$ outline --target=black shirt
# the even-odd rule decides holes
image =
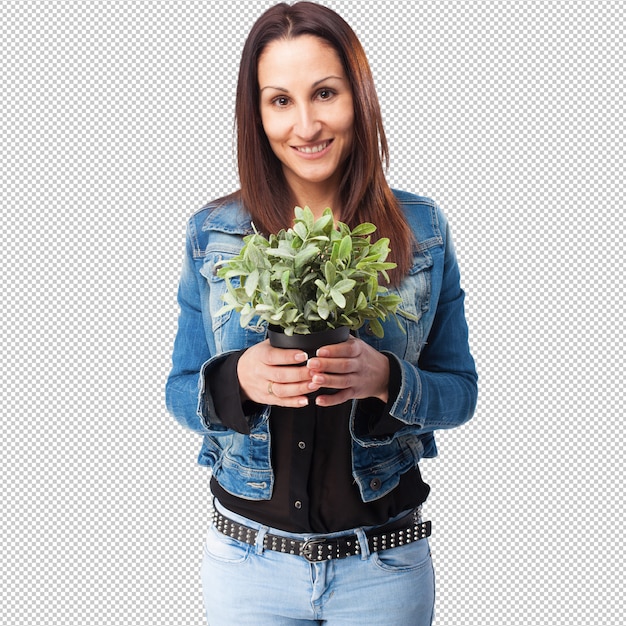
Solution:
[[[423,482],[418,466],[403,474],[397,487],[386,495],[372,502],[364,503],[352,475],[352,438],[348,427],[352,401],[333,407],[319,407],[312,401],[307,407],[296,409],[273,406],[270,413],[271,453],[275,480],[271,500],[246,500],[226,492],[213,476],[211,483],[212,493],[227,509],[271,527],[297,533],[328,533],[363,526],[384,524],[388,519],[425,501],[431,488]],[[242,405],[237,380],[237,362],[243,351],[230,356],[211,371],[205,388],[210,389],[218,417],[225,426],[245,434],[250,433],[247,417],[260,407],[251,401]],[[388,435],[400,429],[404,424],[389,415],[388,406],[378,399],[360,400],[357,428],[367,430],[370,435]],[[390,398],[397,397],[400,385],[400,372],[394,360],[390,358]]]

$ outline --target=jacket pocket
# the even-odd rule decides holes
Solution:
[[[236,255],[223,252],[210,252],[206,256],[200,272],[207,280],[209,287],[209,307],[212,323],[212,329],[214,333],[218,332],[231,318],[233,314],[233,310],[217,315],[218,311],[224,306],[223,296],[227,291],[226,281],[217,275],[220,263],[231,258]]]
[[[402,282],[398,289],[398,293],[402,298],[402,303],[401,308],[419,319],[430,307],[431,294],[432,290],[431,283],[431,269],[433,265],[433,260],[431,254],[427,251],[415,255],[408,275]]]
[[[433,265],[433,258],[427,250],[415,255],[409,273],[398,287],[390,290],[401,297],[402,301],[396,320],[392,316],[383,323],[384,337],[378,338],[371,333],[367,324],[359,336],[378,351],[390,351],[401,358],[416,364],[424,341],[424,325],[422,321],[423,316],[430,306],[431,298],[431,269]]]
[[[210,323],[216,348],[217,354],[227,351],[244,349],[250,347],[263,340],[266,335],[266,325],[258,323],[258,317],[244,328],[240,327],[240,314],[232,310],[220,312],[224,305],[223,297],[227,290],[227,285],[225,280],[217,275],[217,271],[221,267],[220,263],[235,256],[236,251],[208,250],[200,272],[207,279],[208,291],[208,308],[210,316]],[[233,278],[230,283],[235,287],[239,285],[239,278]]]

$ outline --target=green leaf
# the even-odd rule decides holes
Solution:
[[[348,226],[348,225],[343,222],[339,221],[336,225],[336,231],[338,234],[338,238],[342,239],[344,237],[347,235],[349,236],[351,232],[349,227]]]
[[[327,283],[332,285],[335,281],[336,275],[336,270],[335,266],[331,261],[327,261],[324,266],[324,272],[325,278]]]
[[[240,316],[240,326],[243,328],[247,326],[256,315],[256,311],[248,304],[246,304],[241,311]]]
[[[356,281],[352,279],[344,279],[337,282],[333,287],[333,288],[341,293],[346,293],[352,290],[356,285]]]
[[[330,209],[325,209],[323,215],[317,220],[315,222],[310,232],[314,235],[327,234],[332,227],[334,222],[332,212]]]
[[[306,241],[308,236],[308,231],[306,225],[302,222],[296,222],[293,227],[294,232],[304,241]]]
[[[304,311],[303,315],[305,320],[314,320],[316,321],[320,319],[319,315],[317,313],[317,302],[311,301],[307,301],[304,307]]]
[[[293,259],[296,255],[295,251],[288,249],[287,250],[280,248],[269,248],[264,252],[268,255],[288,259]]]
[[[300,271],[306,264],[318,255],[319,249],[314,245],[309,245],[297,253],[295,257],[294,264],[295,269],[296,273]]]
[[[243,256],[244,260],[249,261],[253,267],[258,267],[262,265],[264,261],[264,256],[255,243],[250,241],[243,251],[244,252]]]
[[[307,240],[307,242],[326,242],[330,241],[330,238],[326,235],[318,235],[314,236],[309,236]]]
[[[314,222],[314,218],[313,214],[311,210],[308,206],[303,207],[305,208],[296,207],[295,214],[297,220],[303,221],[306,227],[309,232],[312,230]]]
[[[330,296],[338,307],[342,309],[346,307],[346,300],[343,294],[338,290],[333,288],[330,292]]]
[[[339,259],[343,261],[348,260],[350,256],[352,249],[352,241],[349,235],[346,235],[341,241],[338,253]]]
[[[233,267],[222,267],[218,272],[218,276],[222,278],[228,279],[246,276],[248,272],[246,268],[236,266],[235,267],[233,263]]]
[[[328,285],[323,281],[320,279],[316,279],[314,284],[318,287],[319,290],[326,294],[328,293]]]
[[[284,319],[284,323],[291,324],[292,324],[298,319],[300,315],[297,309],[293,308],[295,309],[290,309],[285,311]]]
[[[392,262],[381,262],[376,261],[367,263],[363,262],[359,262],[356,267],[360,269],[371,271],[383,272],[390,269],[394,269],[396,266],[396,264]]]
[[[409,312],[402,309],[398,309],[397,312],[398,315],[410,320],[415,321],[419,321],[420,317],[417,316]]]
[[[311,333],[311,329],[305,324],[299,324],[294,327],[290,329],[290,332],[288,332],[289,328],[285,330],[285,334],[286,334],[290,335],[295,333],[297,334],[301,334],[305,335]]]
[[[377,319],[372,319],[369,323],[371,329],[373,333],[376,337],[380,338],[384,337],[384,330],[379,320]]]
[[[369,279],[367,286],[367,299],[372,300],[375,298],[378,291],[378,284],[377,280],[375,276],[374,276]]]
[[[356,226],[352,232],[352,236],[363,236],[368,235],[376,231],[376,227],[373,223],[366,222]]]
[[[373,244],[370,249],[369,254],[374,255],[378,255],[380,261],[384,261],[387,256],[389,252],[389,238],[381,238]]]
[[[270,287],[270,271],[266,269],[260,272],[259,283],[258,288],[261,293],[265,294],[269,291]]]
[[[330,316],[330,310],[329,305],[326,299],[323,296],[318,299],[317,304],[317,311],[320,317],[325,320]]]
[[[256,290],[259,282],[259,271],[255,269],[250,275],[246,278],[244,287],[246,294],[251,298]]]
[[[367,308],[367,299],[364,293],[360,291],[357,299],[356,308],[358,310],[363,310]]]

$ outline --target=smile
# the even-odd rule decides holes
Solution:
[[[330,145],[331,141],[326,141],[314,146],[309,146],[295,147],[296,151],[306,154],[315,154],[323,151]]]

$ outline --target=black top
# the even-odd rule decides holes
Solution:
[[[349,430],[349,420],[352,402],[348,401],[336,407],[319,407],[312,401],[308,407],[295,409],[273,406],[270,413],[271,453],[275,480],[271,500],[249,500],[240,498],[225,491],[213,476],[210,487],[216,498],[228,509],[267,526],[295,533],[329,533],[356,527],[383,524],[393,517],[424,502],[431,488],[423,482],[418,466],[402,475],[398,486],[388,494],[372,502],[364,503],[352,475],[351,462],[352,439]],[[225,426],[244,434],[250,433],[247,417],[261,408],[249,401],[242,406],[236,370],[241,351],[230,356],[212,371],[205,388],[210,389],[218,417]],[[359,401],[359,412],[355,423],[358,430],[376,436],[392,434],[405,425],[389,415],[389,406],[374,398]],[[390,398],[397,397],[400,386],[400,371],[394,360],[390,359]]]

